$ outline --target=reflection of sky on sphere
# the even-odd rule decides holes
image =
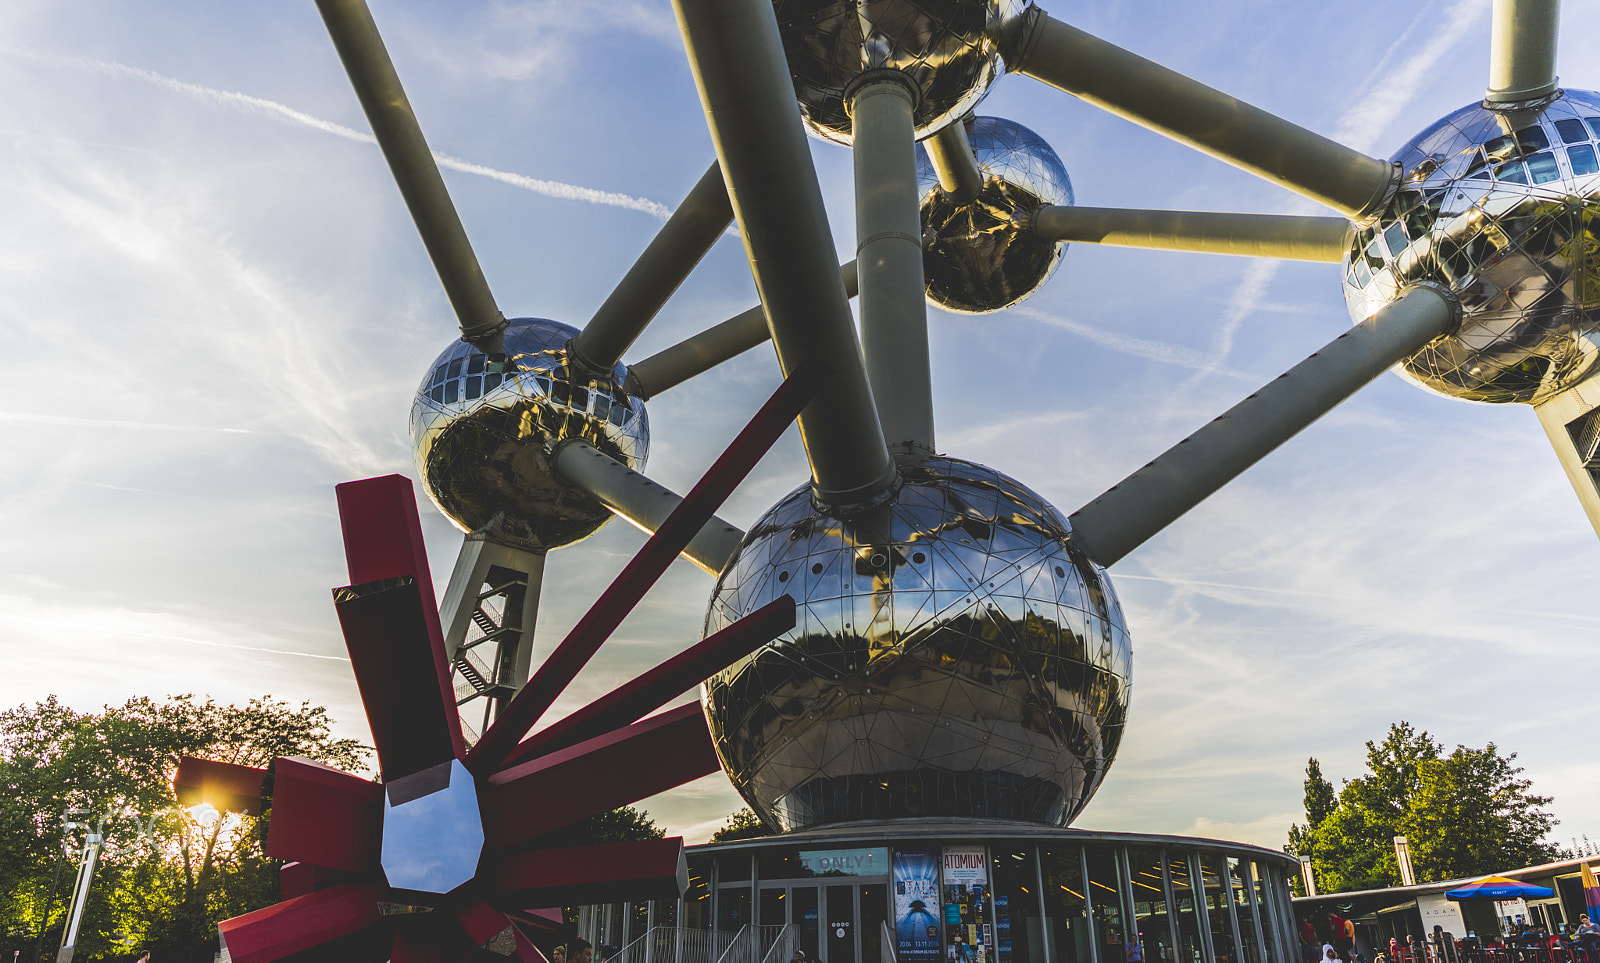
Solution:
[[[1067,521],[1035,493],[1011,478],[970,462],[936,457],[900,465],[904,485],[889,505],[840,520],[815,512],[808,487],[797,489],[754,524],[717,587],[706,622],[707,635],[786,593],[798,603],[796,627],[706,683],[704,702],[725,768],[752,806],[786,828],[803,829],[840,821],[913,817],[995,818],[1064,825],[1087,804],[1117,753],[1129,701],[1131,649],[1123,615],[1104,572],[1067,544]]]
[[[956,313],[986,313],[1013,306],[1030,296],[1053,276],[1068,245],[1040,238],[1023,227],[1041,205],[1066,206],[1073,204],[1073,185],[1056,152],[1037,134],[1014,121],[993,117],[976,117],[968,136],[985,183],[975,201],[959,206],[947,202],[925,148],[919,145],[917,156],[923,230],[937,236],[925,249],[924,269],[929,299],[937,306]]]
[[[612,516],[602,505],[553,474],[548,451],[560,441],[577,438],[636,470],[643,470],[649,452],[649,422],[643,403],[620,388],[627,371],[619,364],[610,381],[593,378],[572,366],[565,348],[577,329],[545,319],[512,319],[504,337],[508,361],[516,369],[502,373],[478,350],[458,339],[441,353],[418,388],[411,409],[411,434],[417,474],[435,505],[464,531],[480,529],[499,516],[504,532],[551,549],[567,545],[589,536]]]
[[[1600,93],[1570,89],[1542,109],[1495,113],[1476,102],[1435,122],[1393,155],[1405,172],[1401,190],[1377,223],[1357,232],[1345,268],[1345,294],[1352,317],[1363,320],[1397,297],[1406,285],[1426,280],[1446,286],[1462,300],[1461,329],[1414,355],[1400,370],[1423,386],[1448,396],[1483,402],[1544,401],[1590,371],[1600,350],[1600,104]]]
[[[264,693],[328,705],[342,735],[367,736],[326,590],[347,581],[330,486],[347,479],[414,470],[405,417],[420,377],[453,335],[449,306],[375,147],[316,125],[367,128],[313,6],[75,3],[0,5],[0,211],[0,374],[4,374],[0,639],[10,657],[0,705],[57,694],[76,709],[190,689],[233,701]],[[1589,690],[1600,669],[1591,583],[1600,548],[1526,407],[1457,405],[1384,376],[1121,563],[1112,574],[1139,650],[1139,686],[1114,772],[1075,824],[1093,828],[1196,833],[1277,845],[1300,810],[1305,757],[1316,754],[1330,777],[1358,773],[1365,741],[1402,717],[1447,741],[1514,751],[1563,821],[1559,834],[1599,836],[1600,767],[1572,753],[1567,733],[1598,723]],[[585,321],[662,223],[628,198],[674,206],[714,155],[669,5],[591,0],[446,5],[390,0],[373,11],[434,149],[522,180],[443,172],[504,313]],[[1072,245],[1052,280],[1019,308],[983,317],[930,313],[940,449],[1008,473],[1068,513],[1347,328],[1338,267]],[[1481,94],[1490,24],[1484,0],[1354,0],[1336,7],[1222,2],[1073,5],[1041,0],[1052,15],[1378,157]],[[1084,206],[1323,214],[1283,191],[1027,79],[1002,76],[978,110],[1025,124],[1058,151]],[[778,382],[769,347],[650,401],[652,478],[685,493]],[[713,580],[685,563],[674,567],[551,715],[564,714],[697,639]],[[644,540],[631,526],[611,524],[549,560],[534,658],[543,657]],[[756,303],[739,241],[721,241],[625,358],[634,362]],[[801,446],[789,434],[720,513],[745,527],[806,478]],[[717,776],[644,806],[671,831],[703,840],[741,801]],[[1557,72],[1570,88],[1600,89],[1592,46],[1595,0],[1566,0]],[[850,152],[812,143],[842,262],[854,252]],[[445,584],[462,536],[423,502],[436,587]],[[1515,721],[1462,713],[1459,708],[1516,701]],[[109,578],[82,578],[89,554]],[[61,376],[65,357],[90,387]]]
[[[827,140],[850,143],[851,124],[844,96],[847,86],[867,67],[885,67],[904,71],[915,79],[921,94],[913,117],[919,135],[925,136],[974,109],[1003,69],[995,36],[1023,12],[1020,0],[773,0],[779,28],[803,116],[812,133]]]

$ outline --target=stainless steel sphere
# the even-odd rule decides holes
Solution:
[[[1422,132],[1393,157],[1404,169],[1400,190],[1376,223],[1357,231],[1345,265],[1344,290],[1351,316],[1358,322],[1376,313],[1412,282],[1428,280],[1447,286],[1460,298],[1465,313],[1458,331],[1429,345],[1401,364],[1401,372],[1421,386],[1450,397],[1483,402],[1538,402],[1572,385],[1596,363],[1600,327],[1600,93],[1569,90],[1541,108],[1495,112],[1476,103],[1460,109]]]
[[[1075,202],[1071,182],[1057,154],[1036,133],[1014,122],[994,117],[975,117],[968,136],[986,183],[975,202],[957,206],[939,188],[937,175],[924,148],[918,147],[918,172],[923,233],[935,235],[923,254],[928,298],[938,307],[957,313],[989,313],[1020,303],[1046,282],[1056,270],[1067,245],[1040,237],[1026,226],[1035,210],[1044,205],[1068,206]]]
[[[809,129],[824,139],[848,145],[852,139],[852,125],[843,99],[846,86],[865,69],[888,67],[905,71],[917,83],[922,95],[914,116],[918,138],[925,137],[973,109],[1003,69],[998,42],[999,32],[1022,13],[1024,0],[773,0],[785,53],[801,110]]]
[[[814,508],[809,485],[796,489],[754,524],[714,590],[704,627],[707,635],[786,593],[797,600],[797,627],[705,683],[703,706],[725,770],[750,806],[788,831],[852,820],[937,816],[1021,820],[1064,826],[1086,805],[1110,766],[1121,738],[1129,697],[1131,649],[1123,615],[1106,574],[1071,544],[1068,520],[1035,493],[1002,473],[942,455],[901,466],[904,483],[892,503],[842,519]]]
[[[577,330],[544,318],[511,319],[505,333],[506,355],[516,370],[496,373],[483,353],[460,339],[451,344],[437,359],[417,390],[411,411],[410,430],[416,466],[424,487],[438,509],[464,532],[482,528],[499,514],[504,533],[551,549],[573,543],[595,532],[612,515],[604,506],[554,475],[549,460],[550,447],[567,438],[581,438],[632,468],[643,470],[648,451],[649,429],[643,402],[621,389],[626,370],[619,363],[610,378],[596,380],[570,365],[566,347]]]

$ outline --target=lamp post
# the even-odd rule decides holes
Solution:
[[[1415,886],[1416,882],[1411,861],[1407,836],[1397,835],[1392,839],[1403,886]]]
[[[67,927],[63,943],[57,955],[57,963],[72,963],[76,938],[87,900],[94,869],[104,842],[104,836],[99,832],[93,832],[86,835],[76,884],[69,914]]]

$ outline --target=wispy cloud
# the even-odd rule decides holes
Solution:
[[[371,134],[319,118],[281,103],[243,93],[202,86],[122,63],[25,50],[12,47],[0,47],[0,52],[112,76],[136,78],[168,91],[190,97],[220,108],[265,115],[349,140],[376,146],[376,140]],[[471,162],[434,150],[435,161],[443,168],[492,179],[534,193],[554,198],[639,211],[664,220],[672,210],[659,202],[645,198],[532,177]]]
[[[1249,382],[1260,382],[1260,376],[1220,366],[1211,355],[1173,343],[1148,340],[1121,334],[1078,322],[1024,305],[1010,309],[1012,313],[1026,317],[1043,324],[1064,330],[1117,352],[1158,362],[1201,371],[1212,372]]]
[[[234,434],[256,434],[253,429],[211,426],[170,424],[109,419],[74,417],[23,412],[0,411],[0,422],[14,422],[57,426],[125,430],[192,432],[210,432]]]

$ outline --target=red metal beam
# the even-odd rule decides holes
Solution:
[[[452,923],[449,915],[437,912],[411,915],[399,927],[394,940],[390,963],[467,963],[471,949],[470,943]]]
[[[263,785],[269,770],[254,767],[183,756],[174,779],[174,790],[178,804],[184,808],[208,803],[217,810],[258,816],[263,808]]]
[[[389,783],[459,757],[460,729],[454,699],[441,690],[436,663],[442,663],[442,644],[435,660],[434,643],[426,623],[429,607],[412,576],[336,589],[335,606],[374,741],[383,778]]]
[[[345,885],[298,897],[221,923],[218,928],[225,955],[235,963],[273,963],[295,953],[313,949],[326,954],[334,940],[349,939],[370,951],[348,956],[327,956],[323,959],[384,960],[392,940],[381,924],[377,902],[382,892],[378,886]],[[383,955],[372,956],[373,948],[380,949]]]
[[[641,675],[598,700],[523,741],[507,761],[508,766],[593,738],[643,717],[795,626],[795,601],[786,594]]]
[[[445,651],[435,595],[412,482],[397,474],[341,484],[335,487],[352,587],[407,576],[414,578],[422,605],[422,624],[431,645],[430,659],[440,696],[451,722],[448,733],[456,759],[465,753]],[[421,673],[420,666],[410,670]]]
[[[487,853],[510,848],[600,813],[643,799],[721,769],[699,705],[689,704],[492,775],[480,791]]]
[[[599,598],[488,729],[467,757],[468,767],[480,775],[500,768],[522,739],[700,529],[755,466],[815,394],[820,367],[809,359],[796,368]]]
[[[653,899],[676,899],[687,888],[687,873],[681,837],[674,837],[511,854],[488,873],[489,884],[495,893],[491,900],[504,905],[523,905],[553,902],[577,904]]]
[[[303,862],[345,872],[377,872],[379,868],[383,802],[383,786],[306,759],[281,757],[273,762],[273,812],[262,852],[272,858]]]
[[[409,478],[396,474],[342,483],[335,487],[350,580],[354,584],[378,581],[405,575],[415,576],[431,600],[435,597],[422,534],[413,484]]]
[[[303,862],[286,862],[280,868],[280,887],[283,899],[290,899],[342,884],[356,882],[353,874]],[[372,882],[372,880],[361,880],[361,882]]]

